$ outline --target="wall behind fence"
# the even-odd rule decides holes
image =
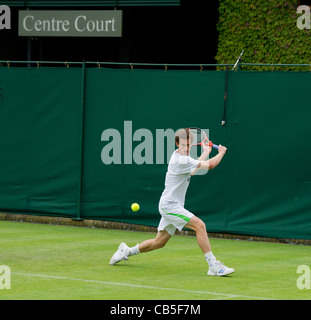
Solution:
[[[0,68],[0,209],[4,211],[117,221],[156,226],[159,220],[158,201],[163,189],[167,164],[156,164],[157,145],[156,134],[159,129],[177,129],[188,126],[197,126],[209,129],[210,140],[228,146],[228,152],[219,167],[205,175],[192,177],[186,200],[186,207],[205,221],[210,232],[227,232],[284,238],[298,238],[311,239],[311,169],[309,164],[311,156],[310,128],[308,122],[310,115],[308,91],[311,79],[310,72],[228,72],[227,123],[221,127],[223,108],[225,77],[225,71],[137,70],[85,68],[85,84],[83,84],[83,68]],[[130,156],[123,151],[132,143],[132,153],[139,150],[144,140],[134,142],[132,136],[141,128],[148,129],[153,136],[153,164],[123,164]],[[111,141],[102,141],[103,132],[110,128],[120,131],[121,155],[121,164],[104,165],[101,156],[103,148]],[[139,202],[141,206],[139,213],[133,214],[130,209],[131,202]],[[132,135],[124,132],[124,126],[132,125]]]

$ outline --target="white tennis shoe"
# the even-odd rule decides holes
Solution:
[[[234,272],[234,270],[233,268],[229,268],[222,264],[221,262],[217,261],[216,261],[214,265],[210,267],[207,273],[207,275],[220,276],[224,276],[230,274]]]
[[[117,251],[114,254],[111,259],[109,263],[110,265],[114,265],[119,262],[125,260],[126,263],[128,259],[129,250],[130,250],[128,246],[123,242],[119,245],[119,246]]]

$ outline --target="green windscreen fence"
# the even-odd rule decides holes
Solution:
[[[213,142],[227,146],[228,152],[219,166],[205,175],[192,176],[186,199],[186,208],[201,218],[210,232],[225,232],[270,237],[311,239],[311,148],[309,119],[311,114],[309,91],[311,80],[311,72],[227,72],[226,126],[221,125],[224,107],[225,71],[161,70],[65,67],[36,68],[0,67],[0,210],[8,212],[90,219],[108,220],[153,226],[157,226],[159,221],[158,202],[163,190],[168,158],[172,150],[170,133],[184,127],[194,126],[209,129],[209,137]],[[130,204],[137,201],[142,209],[137,213],[131,213]]]

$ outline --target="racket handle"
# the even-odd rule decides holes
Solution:
[[[218,150],[219,148],[219,146],[214,144],[213,143],[212,147]]]
[[[219,148],[219,146],[214,144],[210,141],[209,142],[209,146],[210,146],[218,150]]]

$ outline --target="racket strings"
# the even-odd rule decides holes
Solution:
[[[200,130],[195,129],[191,129],[191,131],[193,134],[193,138],[192,145],[198,145],[202,143],[206,138],[206,137],[202,131]]]

